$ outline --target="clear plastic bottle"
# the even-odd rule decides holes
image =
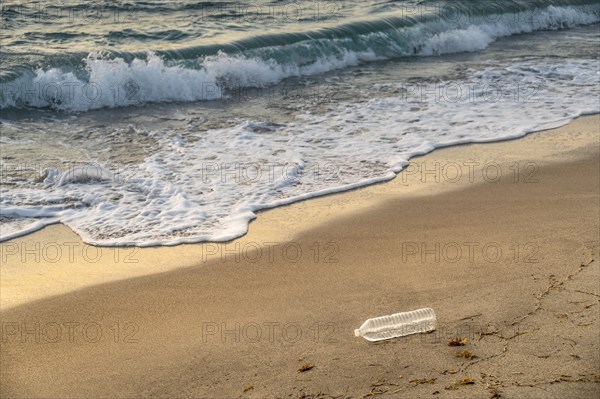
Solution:
[[[436,329],[436,315],[432,308],[425,308],[413,311],[394,314],[392,315],[379,317],[366,320],[360,328],[355,330],[355,336],[361,336],[367,340],[372,342],[414,334],[432,331]]]

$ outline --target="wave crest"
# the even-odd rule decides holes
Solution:
[[[353,34],[347,26],[343,30],[348,36],[335,36],[302,34],[303,39],[288,45],[266,45],[228,53],[221,51],[211,55],[197,56],[192,59],[173,59],[150,52],[144,57],[127,61],[125,57],[111,58],[94,53],[85,58],[83,70],[61,67],[31,71],[10,82],[0,84],[0,108],[49,108],[65,111],[85,111],[93,109],[138,105],[155,102],[194,101],[222,99],[224,87],[228,84],[244,87],[257,87],[278,82],[288,77],[318,74],[374,60],[414,55],[429,56],[482,50],[498,38],[517,34],[549,29],[560,29],[596,23],[600,20],[598,4],[590,7],[566,7],[550,6],[538,12],[531,18],[516,19],[512,13],[450,21],[431,21],[396,27],[386,24],[387,29]],[[255,38],[260,43],[274,42],[263,38]]]

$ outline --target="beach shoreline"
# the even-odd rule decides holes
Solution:
[[[591,397],[600,392],[599,304],[598,227],[600,115],[577,118],[568,125],[515,140],[444,148],[415,159],[393,180],[352,191],[320,197],[261,212],[245,236],[227,243],[211,243],[140,249],[89,247],[64,225],[54,225],[2,244],[3,264],[0,284],[3,333],[1,391],[3,397],[145,397],[279,397],[326,394],[335,397],[361,397],[370,393],[402,397],[491,397],[496,390],[506,397]],[[440,323],[435,333],[402,338],[374,346],[352,334],[366,318],[432,306]],[[456,335],[470,340],[466,347],[450,348],[445,342]],[[454,357],[454,352],[466,349],[474,353],[473,359]],[[473,378],[473,384],[460,385],[462,378]]]

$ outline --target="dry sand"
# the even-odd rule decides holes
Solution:
[[[2,245],[2,329],[0,397],[14,397],[189,397],[198,398],[263,397],[415,397],[486,398],[498,393],[505,398],[541,397],[572,398],[598,397],[600,393],[599,293],[600,119],[597,115],[581,118],[560,129],[533,134],[519,140],[490,144],[452,147],[413,160],[411,168],[391,182],[262,212],[245,237],[227,244],[189,245],[171,248],[103,250],[100,259],[64,226],[54,226]],[[366,318],[431,306],[438,315],[437,331],[373,344],[352,335]],[[456,336],[469,339],[465,347],[448,347],[447,340]],[[475,355],[471,360],[454,354],[465,349]],[[455,384],[465,378],[473,378],[473,385]],[[72,258],[65,248],[74,247]]]

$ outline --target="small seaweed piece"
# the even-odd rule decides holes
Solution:
[[[448,346],[463,346],[468,344],[468,339],[466,338],[453,338],[448,341]]]
[[[399,385],[391,382],[388,382],[384,379],[380,379],[376,382],[371,384],[371,388],[372,386],[373,388],[387,385],[390,386],[395,386]]]
[[[314,368],[314,367],[315,366],[308,363],[304,363],[298,370],[298,372],[305,372],[310,370]]]
[[[427,379],[425,378],[421,378],[423,379],[418,379],[410,380],[409,382],[417,385],[422,384],[427,384],[425,383],[433,384],[438,379],[436,378],[431,378]]]
[[[456,390],[462,385],[470,385],[475,384],[476,380],[472,378],[466,377],[459,381],[453,382],[448,386],[444,388],[447,390]]]
[[[383,389],[379,387],[374,387],[376,388],[372,388],[368,393],[363,396],[363,399],[371,396],[380,395],[385,393],[389,390],[385,389]]]
[[[244,392],[246,392],[255,388],[251,385],[250,386],[246,386],[243,391]]]
[[[455,352],[455,356],[458,357],[462,357],[467,359],[471,359],[475,357],[475,355],[474,353],[466,349],[460,352]]]

